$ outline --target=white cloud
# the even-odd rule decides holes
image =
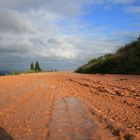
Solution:
[[[43,57],[48,58],[55,60],[71,60],[76,59],[78,54],[78,50],[73,46],[70,44],[61,44],[63,45],[54,48],[54,47],[47,49],[42,50],[40,54],[42,58]]]
[[[0,8],[5,7],[13,9],[16,9],[21,11],[30,9],[34,9],[36,10],[42,8],[46,10],[48,12],[54,13],[60,15],[69,16],[73,16],[73,15],[81,13],[82,6],[86,3],[87,4],[113,4],[111,3],[118,4],[130,4],[134,2],[136,0],[85,0],[70,0],[72,1],[64,0],[9,0],[0,0]]]
[[[115,1],[107,0],[70,0],[72,1],[64,0],[15,0],[11,1],[7,0],[0,0],[0,54],[0,60],[11,61],[19,60],[20,57],[23,61],[40,59],[49,62],[53,62],[55,64],[57,60],[63,62],[63,66],[69,63],[71,65],[75,63],[82,63],[94,57],[96,57],[105,53],[113,52],[121,43],[114,40],[116,39],[108,38],[104,31],[104,27],[99,26],[93,29],[86,29],[88,22],[82,23],[76,20],[75,19],[78,14],[81,14],[82,6],[84,3],[88,3],[95,4],[113,4],[111,3],[120,4],[129,4],[133,2],[133,0],[113,0]],[[127,32],[113,34],[115,36],[127,36]],[[62,20],[69,23],[65,27],[64,23],[60,24]],[[93,36],[90,36],[91,31],[97,33]],[[85,30],[89,30],[88,32],[84,32]],[[134,10],[131,6],[131,10]]]
[[[135,0],[114,0],[111,2],[118,4],[129,4],[135,2]]]

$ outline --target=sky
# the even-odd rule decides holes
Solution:
[[[0,71],[7,70],[5,71],[20,70],[26,70],[30,68],[30,63],[38,60],[43,70],[57,69],[58,70],[73,70],[81,65],[85,64],[89,60],[96,57],[103,55],[107,53],[112,53],[122,46],[126,43],[130,42],[138,37],[140,33],[140,0],[0,0]]]

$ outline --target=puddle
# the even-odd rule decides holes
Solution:
[[[47,140],[90,140],[90,137],[93,131],[93,129],[95,125],[93,121],[90,118],[88,114],[80,102],[76,97],[65,97],[67,98],[59,99],[55,100],[54,104],[54,108],[50,122],[48,128],[49,126],[49,131],[48,135]]]

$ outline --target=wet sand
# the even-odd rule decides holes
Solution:
[[[25,75],[0,77],[0,128],[6,132],[11,139],[18,140],[87,140],[123,140],[140,139],[140,76],[122,75],[89,75],[61,72],[54,73],[29,74]],[[4,133],[0,133],[0,139]]]

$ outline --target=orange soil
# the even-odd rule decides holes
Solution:
[[[94,129],[91,127],[92,131],[93,131],[89,139],[106,140],[117,140],[122,139],[127,140],[136,139],[140,139],[140,95],[140,76],[120,75],[86,75],[62,72],[57,72],[55,73],[27,74],[28,75],[10,76],[0,77],[0,140],[1,140],[3,135],[7,136],[7,138],[9,134],[15,140],[36,140],[51,139],[50,133],[55,133],[53,129],[53,123],[57,121],[57,118],[52,120],[54,114],[59,110],[57,114],[58,119],[61,115],[61,120],[67,120],[66,115],[71,116],[71,119],[68,119],[69,123],[73,125],[72,128],[77,127],[81,126],[83,129],[79,131],[84,131],[86,126],[85,123],[82,127],[78,122],[78,118],[81,118],[83,121],[83,115],[88,121],[89,118],[93,121]],[[73,106],[69,100],[68,101],[69,97],[76,98],[76,102],[80,102],[80,104],[76,109],[86,113],[78,113],[73,109],[77,106]],[[59,100],[64,105],[55,107],[55,103]],[[65,114],[62,118],[62,112],[65,108]],[[74,135],[79,135],[75,130]],[[74,140],[73,135],[70,140]],[[84,137],[89,133],[87,133],[82,137]],[[82,114],[88,114],[85,116]],[[59,123],[55,125],[61,125]]]

